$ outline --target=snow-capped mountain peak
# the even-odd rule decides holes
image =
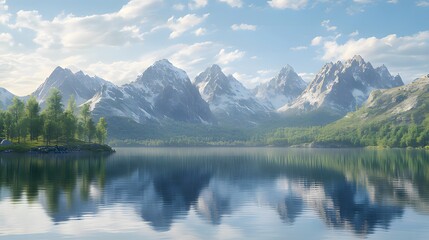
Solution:
[[[274,109],[278,108],[294,100],[305,89],[307,85],[302,79],[294,70],[290,65],[285,65],[275,77],[268,82],[264,84],[262,84],[256,88],[256,97],[264,101],[266,105]]]
[[[105,88],[90,101],[93,107],[95,115],[103,115],[106,111],[111,113],[111,117],[128,117],[139,123],[143,123],[149,121],[161,122],[166,119],[177,121],[197,123],[213,123],[214,119],[206,102],[202,99],[197,90],[192,84],[184,71],[176,67],[165,58],[156,62],[148,68],[133,82],[120,87],[112,88]]]
[[[107,84],[113,84],[109,82],[97,77],[91,77],[87,75],[81,71],[74,73],[69,69],[58,66],[54,70],[50,75],[44,82],[33,94],[42,105],[43,106],[52,88],[56,88],[62,93],[63,101],[64,106],[66,104],[71,95],[74,95],[76,102],[78,105],[83,103],[94,96],[94,94],[100,90],[102,85]]]
[[[261,117],[266,116],[268,109],[240,82],[231,75],[226,76],[218,65],[214,64],[196,77],[194,81],[194,84],[198,89],[204,100],[208,102],[211,110],[219,120],[230,123],[235,122],[249,123],[253,124],[259,121]]]
[[[281,112],[290,111],[295,111],[306,112],[321,109],[327,110],[339,115],[345,115],[347,112],[352,111],[361,106],[367,99],[371,91],[375,89],[385,89],[403,85],[402,79],[398,76],[392,77],[387,69],[384,65],[374,69],[370,62],[366,62],[361,56],[357,55],[351,59],[347,60],[343,63],[339,61],[335,64],[331,63],[327,63],[316,76],[315,78],[306,89],[293,103],[285,105],[277,110]]]

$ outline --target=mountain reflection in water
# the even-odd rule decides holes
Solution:
[[[40,204],[55,225],[90,215],[96,215],[102,210],[118,205],[130,207],[141,217],[141,221],[147,223],[157,232],[168,232],[174,223],[185,219],[194,210],[199,219],[211,225],[221,225],[225,219],[239,214],[246,215],[246,209],[250,206],[268,211],[273,210],[285,226],[293,227],[296,222],[310,212],[329,229],[349,231],[358,236],[367,236],[382,228],[387,232],[395,219],[403,218],[406,208],[429,217],[429,152],[413,150],[340,150],[258,149],[205,148],[201,149],[171,148],[139,149],[125,148],[110,156],[56,155],[1,155],[0,182],[0,202],[9,201],[15,203],[25,200],[31,204]],[[260,224],[264,226],[264,218],[260,218]]]

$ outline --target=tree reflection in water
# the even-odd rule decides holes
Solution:
[[[285,224],[293,225],[305,209],[313,211],[330,227],[349,230],[359,235],[371,234],[378,228],[388,229],[394,219],[403,217],[405,207],[411,207],[421,213],[429,214],[429,153],[424,151],[392,150],[386,151],[364,150],[292,150],[270,149],[167,149],[121,150],[111,156],[73,155],[1,155],[0,184],[1,192],[10,191],[9,200],[16,202],[25,198],[29,203],[40,202],[54,222],[61,222],[82,217],[86,214],[96,214],[100,209],[120,203],[131,207],[157,231],[168,231],[176,220],[185,218],[192,210],[202,219],[213,225],[222,224],[222,217],[234,215],[244,205],[250,203],[266,206],[276,212]],[[1,195],[0,200],[5,201],[6,197]]]

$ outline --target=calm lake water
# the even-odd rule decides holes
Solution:
[[[78,239],[298,239],[429,239],[429,152],[413,150],[331,150],[248,148],[121,148],[111,156],[57,155],[22,155],[4,154],[0,156],[0,239],[57,239],[61,238]]]

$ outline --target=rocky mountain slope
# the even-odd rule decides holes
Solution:
[[[195,79],[194,84],[198,89],[202,97],[209,105],[211,110],[218,120],[219,122],[245,124],[243,123],[254,124],[269,118],[271,110],[259,101],[250,90],[246,88],[237,80],[232,75],[226,76],[218,65],[213,65],[198,75]]]
[[[268,82],[260,85],[255,89],[257,98],[265,102],[274,109],[277,109],[295,100],[304,90],[307,86],[307,84],[294,70],[290,65],[287,65],[273,78]]]
[[[207,103],[202,99],[197,90],[192,84],[184,71],[175,67],[167,60],[161,60],[156,62],[151,66],[140,76],[133,82],[120,87],[112,86],[106,86],[92,98],[87,103],[91,104],[91,109],[96,116],[120,117],[130,118],[138,123],[142,123],[150,121],[160,122],[167,120],[195,123],[213,123],[215,120],[211,112]]]
[[[42,85],[41,84],[33,94],[43,107],[45,102],[49,95],[51,89],[56,88],[62,93],[63,99],[63,104],[66,105],[71,95],[74,95],[77,104],[79,105],[85,102],[91,98],[99,91],[100,91],[103,85],[113,85],[113,84],[105,80],[98,77],[91,77],[85,74],[81,71],[74,73],[69,69],[65,68],[57,67],[45,81]]]
[[[314,111],[324,111],[343,116],[348,112],[356,110],[359,107],[366,101],[372,91],[378,89],[386,89],[403,85],[400,75],[392,76],[384,65],[374,69],[370,62],[365,62],[363,58],[359,56],[355,56],[344,62],[330,63],[326,64],[300,96],[293,102],[278,109],[279,112],[300,113],[304,113]]]
[[[10,92],[4,88],[1,88],[0,86],[0,110],[6,110],[8,106],[12,103],[12,99],[13,99],[15,95]]]
[[[407,124],[413,121],[420,124],[429,112],[429,74],[416,80],[409,84],[403,86],[385,90],[379,90],[373,91],[365,104],[361,109],[346,116],[343,121],[361,121],[362,123],[383,122],[388,122],[400,124],[402,123]]]

